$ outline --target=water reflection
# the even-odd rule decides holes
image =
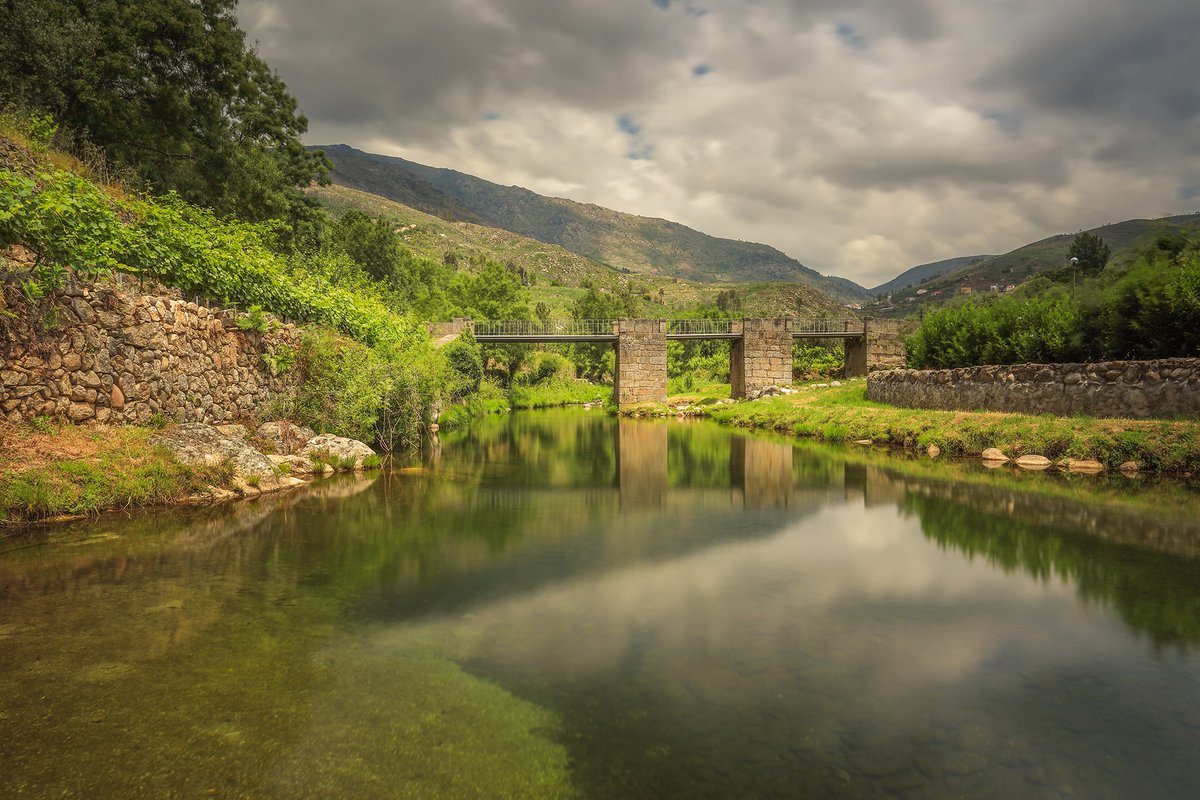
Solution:
[[[449,438],[427,462],[373,479],[329,481],[301,494],[206,510],[112,518],[63,530],[49,540],[9,538],[0,557],[0,735],[6,743],[0,795],[486,796],[686,797],[1179,797],[1197,794],[1200,720],[1200,513],[1194,496],[1168,485],[1129,501],[1121,484],[1024,479],[739,436],[714,426],[614,420],[578,412],[501,417]]]

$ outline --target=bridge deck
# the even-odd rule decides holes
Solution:
[[[497,343],[548,342],[565,343],[613,343],[619,339],[619,320],[554,320],[544,321],[504,320],[500,321],[477,321],[469,324],[477,341]],[[671,340],[736,340],[742,338],[742,320],[689,319],[685,320],[655,320],[666,324],[666,339]],[[859,338],[865,335],[865,320],[846,318],[790,318],[788,324],[793,338]]]

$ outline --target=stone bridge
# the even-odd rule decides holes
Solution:
[[[792,344],[795,339],[841,338],[845,343],[847,377],[867,375],[872,370],[904,366],[904,346],[899,324],[894,320],[838,318],[792,318],[758,319],[749,318],[728,320],[673,320],[651,319],[517,321],[477,321],[461,319],[432,326],[432,335],[442,344],[470,330],[478,342],[511,343],[594,343],[614,345],[616,353],[614,397],[620,408],[646,402],[665,402],[667,398],[667,341],[672,340],[710,339],[731,341],[731,396],[740,399],[772,385],[789,385],[792,380]]]

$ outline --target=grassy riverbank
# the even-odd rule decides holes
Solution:
[[[227,484],[231,477],[228,467],[189,467],[178,462],[164,449],[150,444],[149,438],[155,429],[127,426],[73,426],[43,422],[27,425],[0,424],[0,526],[65,515],[93,514],[106,510],[175,502],[203,490],[206,486]]]
[[[1137,461],[1144,469],[1173,473],[1200,472],[1200,421],[1100,419],[1080,416],[1064,417],[988,412],[967,412],[905,409],[867,401],[865,380],[852,380],[838,387],[803,388],[795,394],[733,404],[701,406],[705,414],[721,423],[837,442],[868,441],[923,451],[933,444],[949,455],[974,456],[993,446],[1011,457],[1037,453],[1051,459],[1095,459],[1112,469],[1127,461]]]

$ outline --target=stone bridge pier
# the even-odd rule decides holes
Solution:
[[[784,319],[745,319],[740,322],[742,336],[731,341],[731,393],[733,398],[744,398],[750,393],[759,391],[770,385],[785,386],[791,384],[793,363],[792,354],[793,337],[790,320]]]
[[[863,337],[849,338],[845,339],[845,373],[847,377],[863,377],[873,371],[900,368],[905,367],[906,357],[903,337],[894,321],[886,320],[879,320],[868,317],[864,321],[864,333]]]
[[[667,398],[667,322],[662,320],[622,319],[618,323],[614,393],[619,408],[645,402],[665,403]]]

